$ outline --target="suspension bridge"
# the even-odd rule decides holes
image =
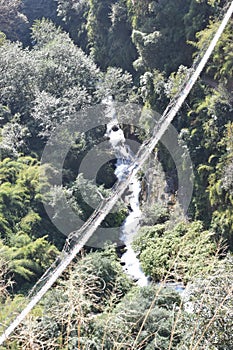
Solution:
[[[153,132],[152,138],[142,144],[137,154],[128,174],[125,174],[124,181],[117,181],[109,197],[103,201],[81,228],[77,231],[71,232],[66,241],[66,243],[60,255],[49,269],[45,273],[37,283],[29,294],[29,301],[26,306],[11,323],[0,337],[0,346],[4,343],[51,287],[88,241],[99,226],[126,190],[132,180],[143,166],[159,141],[180,109],[204,68],[233,13],[233,1],[232,1],[227,9],[218,29],[203,55],[198,54],[199,59],[193,66],[190,74],[186,78],[179,93],[175,97],[168,106],[162,115]],[[71,240],[73,243],[71,246]]]

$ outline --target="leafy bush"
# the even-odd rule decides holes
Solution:
[[[159,281],[165,278],[165,277],[179,281],[187,281],[200,273],[209,273],[212,268],[211,261],[217,250],[216,243],[211,239],[212,233],[208,231],[204,231],[203,226],[201,222],[185,223],[179,223],[173,228],[169,227],[169,222],[166,224],[149,227],[146,226],[140,229],[138,236],[134,241],[134,249],[139,252],[141,264],[145,274],[151,276],[155,281]]]

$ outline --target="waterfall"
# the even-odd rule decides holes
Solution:
[[[131,246],[132,241],[134,236],[137,232],[139,228],[140,224],[141,212],[139,205],[139,196],[141,188],[139,180],[138,181],[135,177],[129,187],[129,191],[130,193],[128,197],[131,210],[130,214],[127,217],[122,227],[122,239],[125,244],[126,248],[126,252],[122,255],[121,260],[124,264],[124,269],[126,273],[130,275],[133,279],[137,280],[137,284],[140,286],[146,286],[148,283],[148,278],[146,277],[141,269],[140,263],[134,251]]]
[[[144,286],[148,285],[148,279],[144,274],[141,268],[139,260],[136,254],[133,250],[131,244],[134,236],[138,231],[140,224],[141,213],[139,199],[141,188],[140,181],[135,177],[130,184],[127,195],[125,197],[125,201],[130,208],[130,212],[123,224],[121,231],[121,238],[124,243],[127,251],[122,255],[121,260],[124,264],[124,271],[137,282],[138,286]],[[124,134],[118,123],[112,102],[109,98],[105,103],[108,105],[108,114],[110,117],[110,121],[107,125],[106,137],[108,137],[117,159],[115,174],[119,180],[123,180],[125,175],[129,171],[133,158],[133,154],[129,146],[126,144]]]

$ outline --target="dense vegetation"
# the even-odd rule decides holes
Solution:
[[[93,183],[78,173],[78,165],[83,155],[104,136],[105,129],[97,128],[87,133],[77,132],[75,144],[71,148],[64,165],[63,184],[54,187],[50,195],[46,193],[49,177],[57,171],[54,164],[40,165],[41,157],[47,141],[60,124],[74,121],[82,127],[87,122],[80,111],[91,106],[98,106],[103,98],[109,95],[122,102],[135,101],[160,113],[165,109],[170,99],[175,96],[194,58],[204,50],[220,21],[224,0],[36,0],[0,0],[0,267],[0,331],[26,302],[26,293],[58,255],[66,238],[49,219],[42,203],[47,203],[56,218],[60,215],[56,208],[64,191],[69,203],[82,219],[86,220],[93,210],[82,199],[82,188],[90,192],[92,201],[107,196],[113,181],[113,168],[111,164],[99,174],[99,192],[95,192]],[[180,215],[181,207],[176,213],[175,206],[167,202],[149,204],[144,201],[142,226],[132,246],[139,253],[142,268],[152,281],[148,287],[140,288],[124,274],[114,244],[96,251],[84,250],[73,264],[19,328],[2,349],[165,349],[189,349],[230,350],[233,346],[232,264],[233,238],[233,115],[232,99],[233,79],[233,56],[232,52],[233,24],[231,19],[205,70],[173,123],[179,134],[179,143],[188,148],[194,169],[194,192],[187,215]],[[177,180],[174,165],[164,148],[158,145],[159,159],[168,178],[173,177],[173,185],[170,192],[176,202]],[[122,224],[127,209],[121,202],[117,213],[106,218],[105,227]],[[186,290],[183,296],[173,286],[174,282],[185,283]]]

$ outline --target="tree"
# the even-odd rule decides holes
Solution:
[[[168,74],[177,69],[182,64],[187,64],[191,58],[191,48],[190,51],[186,43],[184,24],[183,19],[189,8],[189,1],[180,0],[176,2],[163,0],[158,2],[151,1],[144,2],[144,11],[134,14],[134,6],[132,6],[133,28],[134,28],[132,36],[133,42],[137,49],[139,57],[134,63],[135,68],[141,72],[157,70],[164,71]]]
[[[90,342],[91,336],[92,325],[98,315],[102,313],[104,309],[111,311],[130,288],[132,284],[124,274],[115,252],[115,247],[110,247],[101,252],[90,253],[77,261],[58,282],[55,288],[48,293],[41,305],[42,311],[39,316],[35,314],[30,320],[30,323],[26,321],[21,327],[16,337],[17,343],[22,345],[27,344],[29,332],[35,348],[42,342],[45,349],[59,349],[68,347],[74,349],[79,347],[86,348]]]
[[[0,303],[2,304],[8,294],[8,288],[10,287],[11,283],[11,282],[8,276],[7,277],[8,271],[8,267],[7,260],[4,259],[2,255],[1,257],[0,262]]]
[[[81,224],[87,220],[98,206],[102,202],[103,198],[107,198],[110,194],[109,190],[105,189],[103,185],[98,186],[88,179],[85,179],[82,173],[77,176],[76,181],[72,181],[66,186],[52,186],[46,200],[48,206],[49,206],[52,217],[59,227],[63,227],[63,228],[67,234],[79,228]],[[116,207],[116,211],[107,215],[101,225],[103,227],[120,227],[125,219],[127,212],[126,207],[121,200]],[[109,233],[106,237],[99,236],[98,228],[89,241],[90,247],[98,246],[104,244],[106,240],[111,242],[115,242],[119,241],[119,230],[113,231],[112,237]]]
[[[28,153],[27,140],[26,142],[27,139],[30,135],[29,131],[27,127],[22,125],[17,122],[12,122],[4,125],[1,132],[2,134],[2,140],[0,144],[1,151],[9,155],[19,156],[21,152],[22,153]]]
[[[88,21],[87,25],[88,31],[88,38],[91,49],[90,51],[94,58],[96,63],[104,69],[106,69],[109,63],[108,56],[108,35],[111,24],[110,14],[111,12],[111,7],[115,2],[115,0],[90,0],[90,9],[88,15]]]
[[[17,225],[20,225],[21,220],[27,216],[31,211],[36,213],[35,215],[41,214],[40,204],[42,199],[41,188],[46,185],[46,177],[40,176],[42,170],[37,160],[30,157],[24,157],[22,156],[15,160],[8,158],[3,159],[0,163],[1,165],[0,177],[1,181],[0,190],[0,202],[1,214],[4,219],[1,232],[1,237],[8,240],[11,236],[9,232],[14,232],[14,229],[18,229]],[[33,234],[38,235],[40,230],[37,226],[37,230],[34,230]],[[3,230],[3,225],[7,229]],[[4,222],[8,224],[4,224]]]
[[[27,282],[35,282],[35,281],[55,259],[58,252],[55,247],[48,243],[46,237],[39,238],[35,240],[31,239],[28,234],[19,231],[16,235],[14,235],[9,243],[9,246],[5,245],[0,241],[0,251],[2,256],[9,261],[8,265],[9,271],[13,276],[16,283],[15,290],[22,290],[22,287],[24,290],[28,287]]]
[[[212,217],[211,226],[215,231],[217,235],[224,238],[232,251],[233,247],[233,243],[232,228],[233,218],[232,205],[233,199],[231,189],[232,184],[231,179],[232,175],[229,172],[232,166],[232,123],[227,123],[225,132],[224,136],[219,142],[223,148],[222,154],[219,158],[215,166],[212,167],[208,177],[209,185],[207,189],[212,207],[213,212]]]
[[[9,108],[13,116],[17,113],[21,114],[24,118],[29,115],[30,108],[32,107],[32,100],[33,102],[36,87],[37,77],[37,70],[33,56],[33,53],[26,49],[22,50],[22,45],[18,43],[14,43],[6,42],[5,44],[0,46],[0,67],[1,85],[0,89],[1,99],[1,104]]]
[[[206,28],[210,16],[214,14],[214,10],[212,6],[206,1],[202,1],[192,0],[190,4],[189,11],[185,14],[184,19],[185,28],[186,36],[187,40],[191,41],[195,40],[195,36],[197,32],[201,31],[202,29]]]
[[[157,224],[161,224],[165,222],[169,219],[169,213],[168,209],[162,206],[161,204],[157,203],[151,206],[147,205],[143,206],[142,215],[141,225],[144,226],[153,226]]]
[[[138,238],[136,236],[133,246],[136,251],[139,252],[141,264],[145,274],[152,277],[154,281],[159,281],[165,278],[171,279],[177,281],[182,281],[186,282],[200,273],[209,273],[212,267],[211,262],[217,251],[217,245],[211,237],[212,233],[204,230],[201,222],[183,223],[177,224],[173,229],[169,227],[169,221],[165,224],[161,224],[150,227],[145,226],[139,231]]]
[[[167,350],[169,346],[172,329],[172,321],[176,313],[175,308],[179,305],[180,299],[178,294],[168,288],[159,288],[152,285],[146,288],[140,288],[132,289],[121,301],[115,308],[111,314],[105,311],[104,313],[94,320],[94,325],[91,337],[86,341],[94,345],[94,349],[98,349],[101,345],[108,350],[118,347],[122,349],[153,349],[158,350],[160,349]],[[177,337],[171,349],[175,349]]]
[[[44,91],[37,93],[35,97],[33,110],[32,115],[36,124],[33,129],[37,128],[37,136],[38,136],[45,140],[49,138],[53,134],[55,130],[58,126],[67,122],[75,121],[80,114],[79,112],[81,107],[88,106],[91,101],[91,97],[87,91],[84,87],[77,86],[69,88],[61,93],[61,97],[56,97],[56,95],[52,93]],[[80,124],[84,121],[80,120]],[[43,78],[43,85],[45,82]],[[56,87],[54,87],[50,90],[52,90]]]
[[[74,87],[80,87],[87,90],[89,94],[93,94],[98,78],[98,69],[92,60],[84,54],[84,52],[74,44],[66,33],[62,32],[60,28],[56,28],[53,23],[45,19],[35,22],[32,28],[32,36],[35,41],[35,54],[37,57],[39,69],[39,86],[40,90],[44,90],[48,93],[52,93],[57,97],[62,97],[63,92]]]
[[[87,26],[87,16],[90,6],[90,4],[88,0],[57,0],[58,5],[57,12],[58,17],[61,18],[61,24],[64,29],[68,31],[73,41],[87,53],[88,53],[88,49]]]
[[[231,43],[233,38],[232,35],[232,21],[230,21],[215,48],[213,55],[208,63],[207,70],[208,74],[211,78],[219,81],[229,88],[231,88],[232,75],[233,75],[232,65],[233,57],[231,49]],[[210,40],[213,36],[221,22],[217,21],[215,22],[210,22],[208,26],[204,29],[196,34],[198,40],[195,46],[199,49],[197,50],[202,50]]]
[[[125,73],[121,68],[109,67],[108,67],[106,73],[103,75],[103,79],[99,82],[98,87],[96,94],[99,98],[102,98],[111,96],[115,99],[114,100],[123,102],[128,100],[133,97],[132,89],[133,87],[133,79],[131,74],[125,71]]]
[[[177,326],[182,330],[182,340],[179,349],[194,349],[199,350],[203,349],[212,350],[222,350],[231,349],[233,345],[233,340],[232,335],[233,325],[232,282],[232,256],[230,255],[221,262],[216,264],[213,273],[203,279],[202,278],[196,279],[189,287],[187,300],[192,304],[192,311],[182,313]]]
[[[0,46],[4,44],[6,41],[6,35],[2,32],[0,32]]]
[[[33,0],[22,0],[22,11],[27,17],[30,24],[31,26],[35,20],[45,18],[51,19],[52,21],[56,23],[57,19],[57,1],[51,0],[37,0],[36,4]]]
[[[6,158],[1,161],[0,182],[1,180],[0,191],[0,197],[1,225],[0,223],[1,239],[5,240],[1,244],[1,253],[9,262],[8,264],[10,272],[13,273],[18,284],[16,288],[22,288],[22,283],[26,281],[32,282],[38,274],[41,274],[45,269],[54,259],[57,252],[56,248],[48,242],[46,233],[50,231],[50,225],[47,224],[41,205],[42,196],[41,192],[41,188],[46,185],[46,178],[42,176],[39,163],[36,159],[21,156],[16,160]]]
[[[0,47],[1,97],[1,123],[9,122],[13,122],[12,125],[4,126],[3,132],[5,139],[4,144],[6,145],[9,141],[9,135],[7,136],[5,130],[9,131],[14,138],[20,140],[23,132],[25,144],[32,150],[39,153],[43,145],[43,140],[50,136],[56,126],[68,120],[75,120],[77,116],[77,112],[85,105],[89,105],[96,101],[96,93],[99,77],[99,70],[90,58],[87,57],[82,50],[78,48],[64,32],[46,19],[40,21],[36,21],[32,29],[34,42],[33,50],[23,49],[19,43],[11,43],[7,42]],[[26,152],[23,147],[19,150]]]
[[[6,34],[7,39],[15,41],[18,40],[20,41],[26,38],[28,39],[29,33],[29,27],[27,18],[22,12],[22,0],[0,0],[0,31]]]
[[[120,0],[112,5],[110,16],[111,20],[111,26],[109,30],[108,37],[108,66],[120,67],[125,70],[127,70],[132,73],[134,72],[132,63],[136,59],[137,55],[136,49],[132,41],[131,34],[132,36],[132,29],[130,21],[128,14],[127,1],[125,0]]]

